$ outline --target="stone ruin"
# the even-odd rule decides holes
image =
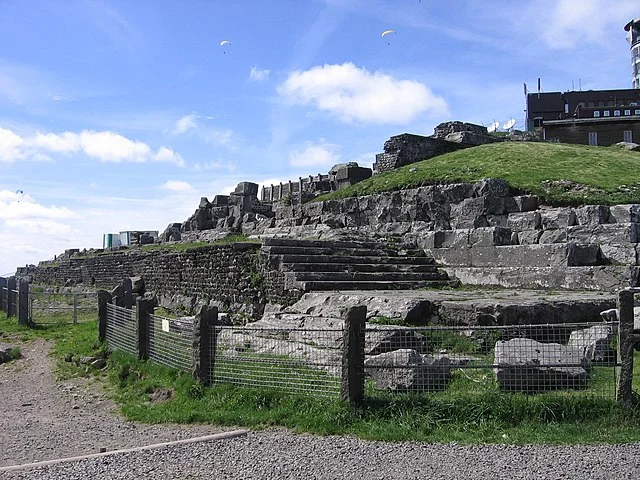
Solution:
[[[375,173],[378,173],[391,170],[420,161],[468,147],[503,141],[503,139],[489,134],[486,127],[469,123],[465,123],[458,121],[440,123],[434,130],[434,134],[430,137],[406,133],[392,137],[384,143],[384,152],[376,155],[376,160],[373,167]]]
[[[356,161],[334,165],[329,171],[327,175],[319,174],[306,177],[301,177],[296,181],[291,181],[274,185],[263,187],[260,197],[261,201],[275,202],[276,201],[286,201],[290,203],[303,203],[323,194],[333,192],[352,185],[371,177],[372,171],[370,168],[360,167]]]

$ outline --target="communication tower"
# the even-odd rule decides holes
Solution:
[[[639,17],[627,23],[624,28],[627,32],[627,40],[629,41],[631,54],[632,68],[632,88],[640,88],[640,17]]]

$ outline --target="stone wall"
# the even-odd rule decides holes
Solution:
[[[405,133],[400,135],[394,136],[385,142],[384,147],[384,152],[376,155],[376,160],[373,166],[374,173],[378,173],[391,170],[436,156],[455,151],[468,146],[438,138]]]
[[[274,219],[262,224],[248,224],[243,227],[246,234],[326,239],[341,237],[391,239],[422,248],[434,257],[449,275],[459,279],[463,284],[523,288],[553,288],[575,290],[600,290],[613,291],[626,286],[637,286],[639,273],[640,205],[624,205],[612,206],[592,205],[573,208],[553,208],[539,205],[538,197],[513,193],[507,183],[499,180],[488,180],[473,184],[432,185],[414,189],[333,201],[318,202],[276,210]]]
[[[110,290],[126,277],[138,276],[143,278],[146,291],[156,293],[162,305],[175,307],[180,304],[188,311],[194,307],[196,302],[211,302],[225,312],[232,312],[240,319],[259,319],[270,296],[278,295],[278,286],[272,287],[263,279],[270,277],[261,267],[259,253],[260,243],[236,243],[227,245],[214,245],[199,247],[183,252],[130,250],[103,254],[93,257],[74,257],[51,263],[43,262],[37,267],[30,268],[28,273],[35,284],[62,285],[82,284]]]

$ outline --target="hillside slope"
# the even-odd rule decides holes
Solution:
[[[433,183],[474,182],[484,178],[498,178],[506,180],[514,188],[538,195],[545,204],[558,205],[640,203],[640,153],[632,152],[616,147],[594,147],[579,145],[526,142],[505,142],[474,147],[443,155],[376,175],[351,187],[320,197],[316,200],[335,199],[410,188]]]

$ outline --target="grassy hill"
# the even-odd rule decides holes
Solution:
[[[506,180],[513,188],[539,196],[544,203],[554,205],[603,204],[640,203],[640,153],[627,151],[617,147],[594,147],[579,145],[526,142],[505,142],[469,148],[405,166],[390,172],[382,173],[348,188],[317,198],[316,201],[366,195],[439,183],[474,182],[484,178],[498,178]]]

